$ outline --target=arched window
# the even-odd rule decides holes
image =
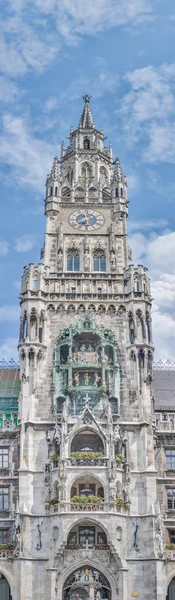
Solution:
[[[123,196],[123,189],[121,187],[120,194],[122,198]]]
[[[84,163],[84,166],[83,164],[81,172],[82,178],[83,183],[86,183],[86,181],[90,181],[91,177],[92,177],[92,173],[90,165],[88,163]]]
[[[118,188],[116,188],[116,197],[118,197]]]
[[[50,196],[52,196],[53,190],[52,186],[50,189]]]
[[[140,290],[140,282],[138,277],[137,275],[134,279],[134,292],[139,292]]]
[[[67,258],[67,271],[79,271],[80,269],[80,258],[79,254],[76,250],[68,253]]]
[[[88,138],[84,138],[84,149],[89,150],[90,148],[90,140]]]
[[[103,186],[107,183],[108,177],[106,169],[104,167],[100,167],[100,179]]]
[[[95,253],[93,259],[93,270],[99,272],[105,272],[106,270],[106,259],[105,255],[103,251],[99,251]]]
[[[55,194],[56,198],[58,194],[58,189],[59,188],[55,187]]]

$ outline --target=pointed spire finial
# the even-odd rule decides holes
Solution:
[[[84,103],[85,103],[84,106],[82,114],[80,120],[79,124],[79,128],[91,128],[95,127],[91,110],[90,105],[90,101],[91,95],[90,97],[87,93],[84,97],[83,95]]]

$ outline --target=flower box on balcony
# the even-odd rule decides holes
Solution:
[[[123,462],[121,463],[125,462],[125,457],[121,454],[116,454],[115,457],[116,461]]]
[[[71,499],[71,501],[72,503],[85,504],[85,505],[90,504],[101,504],[103,502],[103,498],[102,497],[94,496],[87,496],[83,497],[79,496],[73,496]]]
[[[117,498],[116,501],[116,506],[119,507],[123,507],[126,511],[128,508],[128,503],[126,502],[121,498]]]

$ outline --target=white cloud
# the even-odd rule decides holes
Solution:
[[[39,235],[31,234],[23,234],[16,239],[14,248],[18,253],[21,252],[27,252],[31,250],[39,244],[41,239]]]
[[[40,72],[51,63],[60,50],[61,43],[76,44],[83,35],[96,35],[100,32],[115,27],[129,25],[135,26],[142,21],[153,19],[153,6],[150,0],[118,0],[89,0],[85,2],[81,0],[40,0],[7,0],[3,5],[4,14],[1,20],[0,63],[1,72],[14,78],[23,75],[30,69]]]
[[[16,116],[7,113],[3,116],[2,125],[2,131],[0,135],[0,155],[1,163],[8,165],[12,168],[12,174],[17,184],[22,185],[26,184],[41,192],[45,182],[46,174],[49,170],[51,166],[53,157],[53,147],[37,137],[32,131],[30,124],[22,117]],[[25,195],[25,187],[24,189],[24,197]]]
[[[5,240],[0,240],[0,257],[3,257],[7,255],[9,250],[9,243]]]
[[[118,0],[100,0],[84,2],[83,0],[67,0],[57,1],[55,4],[52,0],[46,3],[47,9],[48,12],[49,6],[57,6],[58,12],[57,27],[61,34],[66,38],[67,42],[72,43],[76,40],[76,35],[95,34],[109,28],[117,26],[125,25],[130,23],[136,25],[140,19],[146,19],[150,18],[152,9],[150,3],[143,0]],[[42,3],[41,0],[37,0],[38,6],[42,7]]]
[[[0,101],[3,103],[11,103],[15,101],[17,99],[19,92],[16,86],[13,82],[8,80],[8,78],[7,78],[2,75],[0,75]],[[20,94],[22,94],[22,90],[21,89]]]
[[[133,71],[126,74],[125,79],[129,89],[122,99],[121,108],[117,111],[122,119],[122,124],[128,144],[131,146],[141,141],[143,146],[142,159],[147,162],[153,163],[157,161],[164,161],[175,162],[175,153],[174,149],[175,145],[175,63],[170,64],[163,64],[156,68],[151,65]]]
[[[59,46],[55,31],[51,27],[51,22],[49,23],[45,19],[39,21],[39,12],[32,8],[27,1],[13,4],[10,0],[7,0],[4,10],[6,9],[6,13],[1,20],[0,57],[0,66],[1,72],[11,77],[20,76],[24,75],[29,68],[40,72],[55,58]]]
[[[4,306],[0,306],[0,321],[2,322],[6,321],[10,322],[17,321],[19,318],[19,308],[18,306],[8,305],[2,305]]]
[[[155,219],[153,220],[140,220],[134,221],[130,220],[128,224],[128,231],[130,232],[135,231],[139,231],[152,230],[161,229],[167,226],[168,225],[168,221],[164,219]]]
[[[18,340],[15,338],[6,338],[3,342],[0,347],[0,360],[4,360],[8,361],[12,359],[15,361],[18,361],[18,353],[17,348]]]

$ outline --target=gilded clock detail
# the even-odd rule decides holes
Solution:
[[[97,229],[101,227],[104,223],[104,219],[103,215],[99,212],[95,210],[87,209],[82,209],[80,210],[74,211],[69,217],[69,221],[70,225],[78,230],[84,231],[88,230],[89,231]]]

